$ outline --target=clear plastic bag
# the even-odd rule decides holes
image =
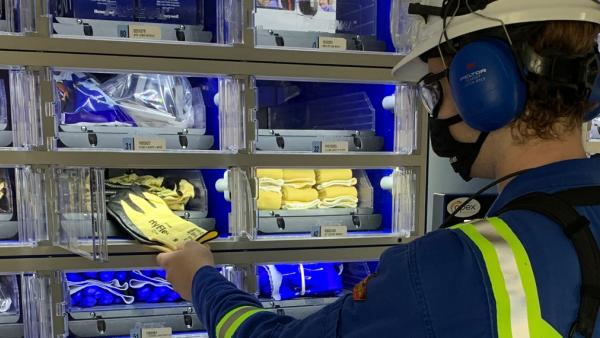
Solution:
[[[98,82],[94,77],[84,73],[63,72],[59,72],[53,75],[56,82],[56,90],[63,114],[61,117],[61,123],[69,125],[96,125],[119,126],[135,126],[136,124],[133,119],[120,108],[112,98],[102,91]]]
[[[4,314],[15,311],[18,309],[18,299],[17,282],[15,276],[0,276],[0,314]]]
[[[101,85],[102,90],[113,99],[125,111],[134,119],[139,127],[161,127],[200,128],[204,122],[206,110],[200,88],[193,88],[187,78],[181,76],[157,74],[120,74],[108,80]]]

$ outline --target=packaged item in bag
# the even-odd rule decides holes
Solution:
[[[139,127],[161,127],[200,128],[205,126],[206,109],[202,95],[202,91],[198,88],[193,88],[187,78],[181,76],[158,74],[120,74],[108,80],[101,85],[102,90],[116,102],[120,108],[127,112],[136,122]]]
[[[321,297],[334,296],[343,290],[342,281],[340,274],[343,270],[341,264],[335,263],[318,263],[316,264],[291,264],[269,265],[260,265],[258,268],[259,292],[261,297],[271,298],[275,300],[287,300],[302,297]]]
[[[134,21],[134,0],[72,0],[72,5],[73,17],[81,19],[114,20],[123,21]],[[61,6],[66,7],[63,3]]]
[[[203,0],[139,0],[139,3],[136,9],[136,19],[142,22],[151,22],[186,25],[199,25],[203,24]]]
[[[84,73],[61,72],[54,75],[57,88],[57,93],[62,109],[61,124],[74,125],[130,126],[136,126],[135,121],[117,105],[117,103],[106,94],[101,88],[97,80],[91,76]]]

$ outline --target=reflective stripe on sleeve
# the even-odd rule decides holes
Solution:
[[[256,313],[266,311],[266,310],[260,308],[249,306],[243,306],[234,309],[230,311],[221,319],[217,325],[216,330],[216,338],[232,338],[235,333],[239,327],[243,324],[245,320]]]

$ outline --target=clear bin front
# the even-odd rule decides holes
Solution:
[[[37,274],[24,272],[22,273],[10,274],[6,273],[0,274],[0,336],[4,338],[43,337],[47,337],[51,336],[51,318],[52,313],[50,309],[51,301],[49,295],[49,279],[46,277],[42,277]]]
[[[208,241],[218,237],[225,238],[230,236],[229,221],[232,205],[218,189],[217,181],[222,180],[225,173],[225,169],[179,170],[142,170],[68,168],[56,170],[58,187],[59,217],[61,245],[87,257],[97,260],[107,260],[106,246],[111,243],[135,240],[140,243],[153,246],[157,245],[174,250],[178,244],[188,240]]]
[[[390,84],[372,84],[271,80],[256,80],[257,100],[256,122],[258,126],[258,135],[255,145],[256,151],[275,152],[353,153],[372,152],[390,152],[404,154],[411,154],[415,148],[416,132],[415,118],[417,109],[413,101],[395,99],[405,97],[395,93],[405,86]],[[405,102],[404,106],[397,105],[397,101]]]
[[[67,337],[102,337],[129,336],[131,331],[137,328],[161,328],[170,329],[173,334],[184,333],[201,335],[205,330],[204,326],[199,320],[191,303],[181,298],[166,279],[164,270],[156,269],[135,269],[114,271],[73,271],[65,272],[63,276],[68,323],[68,332]],[[242,273],[232,266],[222,266],[217,269],[234,284]]]
[[[73,37],[85,39],[93,38],[106,39],[116,39],[132,41],[157,41],[187,43],[199,43],[230,44],[242,42],[242,1],[236,0],[218,0],[214,1],[194,0],[174,0],[170,1],[154,0],[49,0],[49,12],[52,16],[51,28],[55,37]]]
[[[45,200],[40,192],[43,188],[42,183],[43,178],[41,172],[30,167],[19,167],[15,168],[0,168],[0,246],[28,246],[35,245],[36,241],[47,239],[47,234],[45,218]]]
[[[236,82],[226,78],[210,77],[198,77],[164,74],[130,73],[88,73],[63,70],[53,72],[57,129],[56,138],[56,147],[60,149],[105,149],[129,151],[203,151],[210,150],[237,151],[240,140],[226,131],[231,130],[240,131],[242,122],[241,99]],[[216,104],[221,101],[239,104],[224,104],[221,110]]]
[[[409,169],[368,169],[328,168],[304,169],[256,168],[252,181],[257,187],[254,202],[256,228],[252,229],[242,227],[238,230],[253,238],[276,238],[280,239],[299,237],[309,238],[332,237],[387,236],[409,236],[414,229],[415,211],[415,173]]]
[[[365,1],[353,0],[256,0],[254,17],[256,45],[261,47],[314,49],[319,50],[387,53],[406,52],[397,41],[397,28],[402,18],[390,14],[392,9],[397,7],[398,3],[406,0]]]
[[[368,262],[331,262],[257,265],[256,269],[257,283],[257,295],[265,308],[282,315],[288,315],[298,319],[303,319],[316,312],[325,306],[336,301],[340,297],[352,292],[355,286],[370,275],[376,273],[378,262],[372,261]]]
[[[29,148],[31,146],[39,145],[41,141],[41,129],[39,116],[40,108],[40,100],[38,91],[39,87],[39,77],[37,73],[30,71],[18,66],[4,66],[0,65],[0,148],[11,147]]]
[[[6,34],[22,34],[26,32],[30,32],[35,30],[35,21],[34,0],[0,0],[0,32]]]

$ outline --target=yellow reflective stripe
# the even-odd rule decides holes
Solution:
[[[498,257],[500,267],[504,280],[504,284],[509,297],[510,311],[510,319],[512,336],[517,337],[530,338],[530,330],[528,316],[528,306],[526,296],[516,258],[512,249],[508,242],[501,236],[491,222],[483,219],[473,223],[479,233],[488,241],[492,244]]]
[[[266,310],[260,308],[249,306],[243,306],[230,310],[219,322],[215,330],[215,336],[218,338],[232,338],[238,328],[242,325],[244,321],[252,315],[259,312],[266,311]]]
[[[474,225],[470,224],[463,224],[455,228],[466,234],[479,249],[482,254],[490,280],[496,304],[496,318],[498,333],[498,338],[512,338],[512,334],[510,314],[510,302],[504,279],[497,254],[493,245],[482,235],[478,231]]]
[[[539,336],[536,337],[545,338],[563,338],[563,336],[547,322],[544,319],[540,318],[540,327]]]
[[[234,321],[231,325],[227,330],[224,336],[224,338],[232,338],[235,333],[239,327],[243,324],[243,322],[251,316],[257,313],[265,311],[266,310],[256,308],[256,309],[248,311]]]
[[[215,330],[216,331],[215,333],[217,336],[218,337],[219,332],[221,332],[223,326],[229,319],[231,317],[238,311],[241,309],[249,307],[247,306],[246,306],[244,307],[235,308],[231,310],[222,317],[218,323]]]
[[[546,337],[541,332],[542,319],[537,287],[530,260],[524,247],[518,238],[506,223],[499,218],[495,217],[488,220],[504,240],[509,243],[512,250],[521,276],[522,286],[525,293],[527,304],[528,319],[531,337]]]
[[[527,336],[533,338],[558,338],[562,335],[542,318],[536,282],[531,263],[524,246],[512,230],[502,219],[496,217],[485,220],[476,221],[472,224],[463,224],[451,227],[464,232],[480,250],[484,259],[496,301],[498,328],[498,337],[503,338],[505,333],[500,331],[506,328],[501,318],[508,318],[509,331],[514,338]],[[502,279],[497,276],[498,270],[502,275]],[[499,311],[508,311],[502,316]],[[502,304],[508,302],[508,307]],[[502,284],[503,288],[497,284]]]

